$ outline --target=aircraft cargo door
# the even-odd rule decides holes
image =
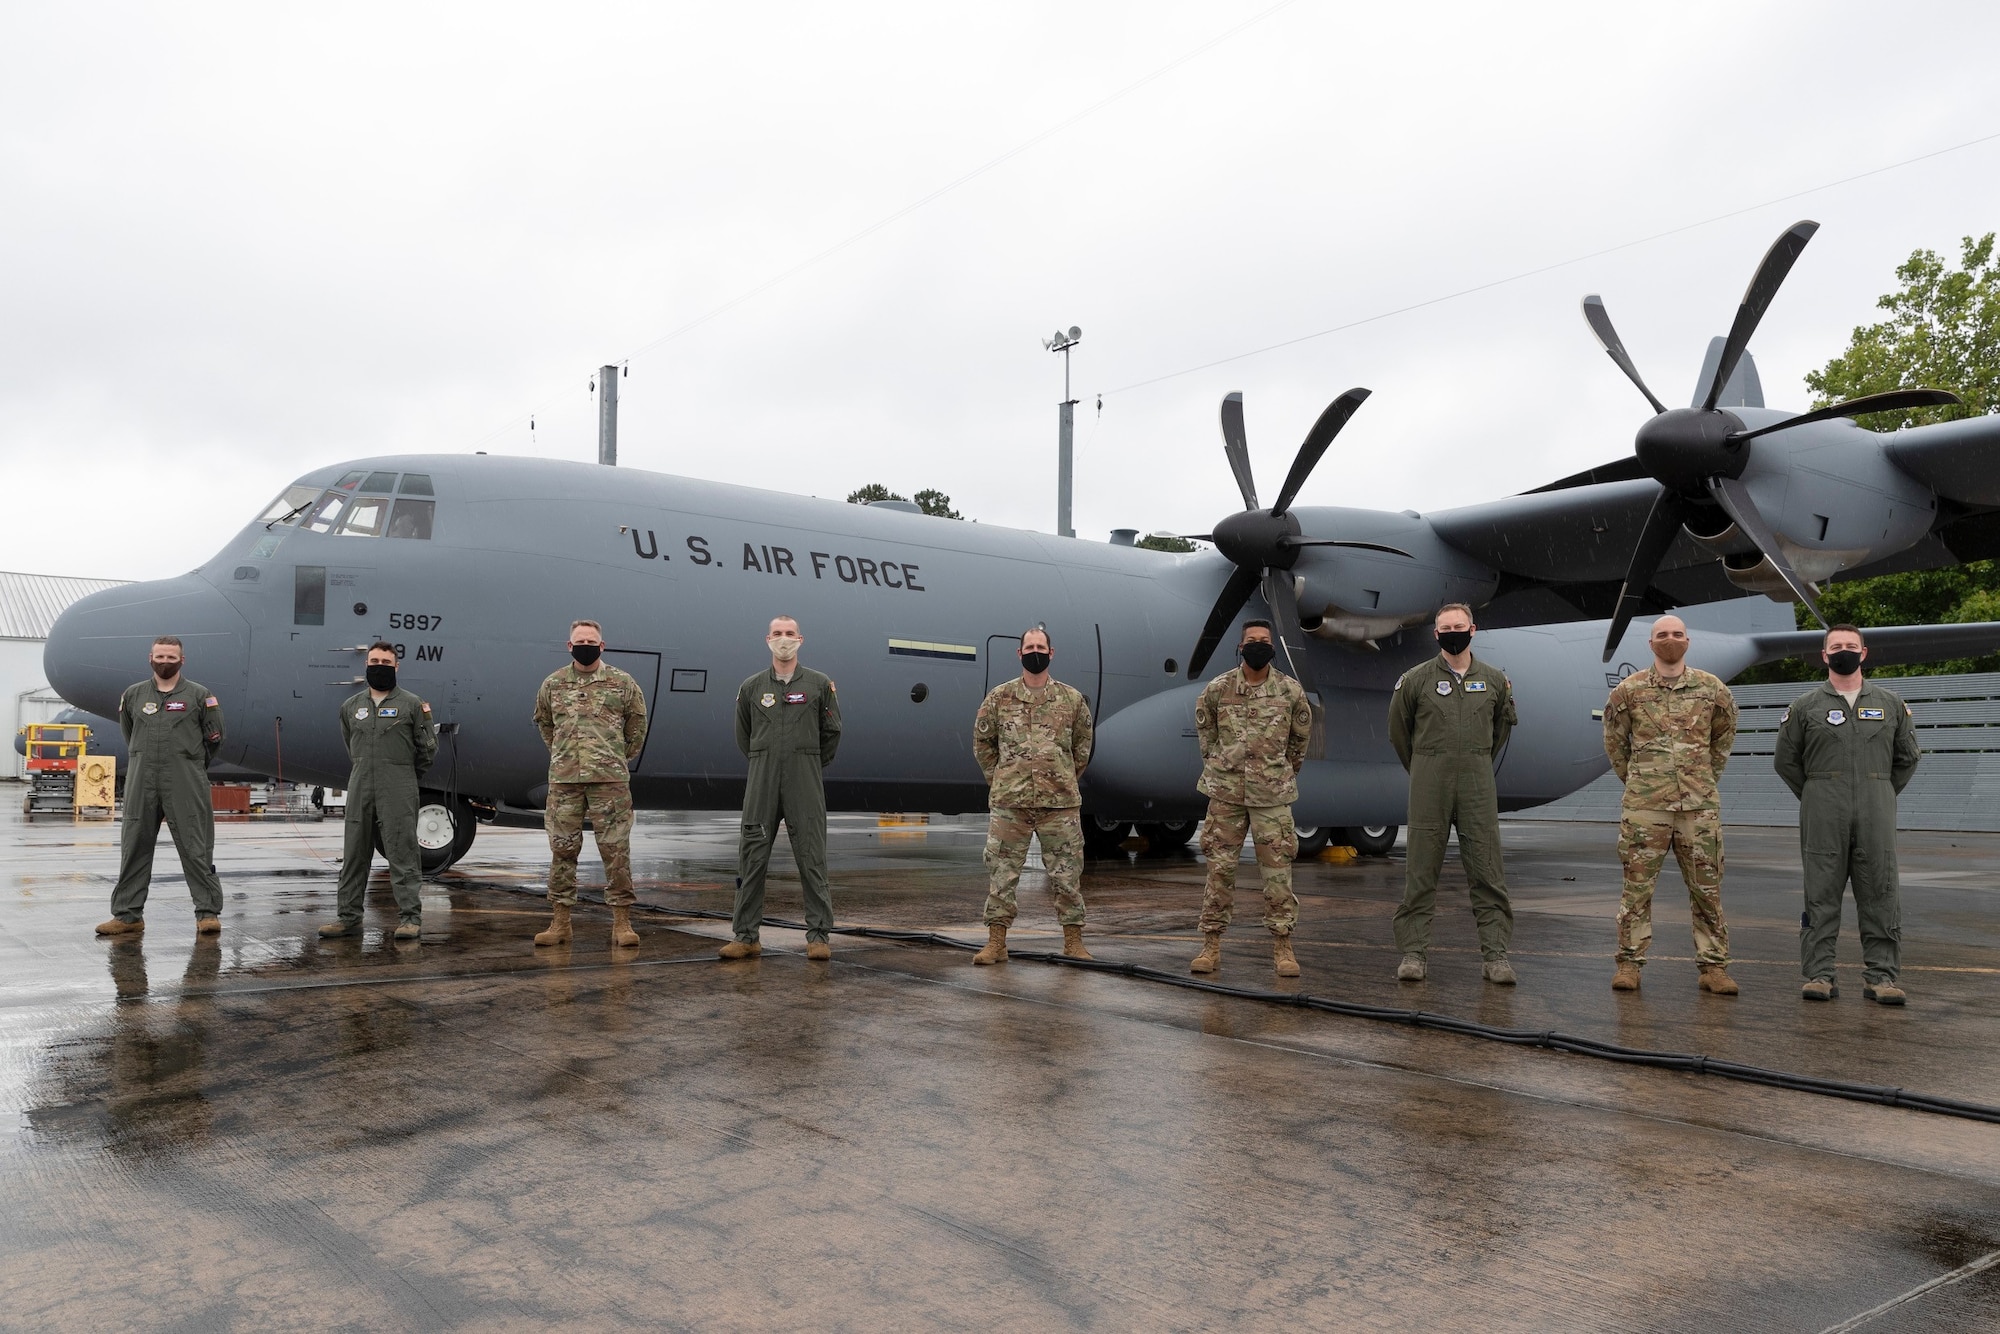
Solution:
[[[640,685],[646,704],[649,725],[647,739],[633,768],[635,772],[642,770],[645,752],[651,745],[660,720],[657,688],[659,679],[661,656],[659,652],[606,648],[602,659],[631,675]]]

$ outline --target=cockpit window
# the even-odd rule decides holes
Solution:
[[[334,484],[334,489],[341,491],[352,492],[367,475],[365,471],[358,470],[345,473],[339,481]]]
[[[360,487],[361,491],[371,493],[390,494],[394,492],[397,475],[394,471],[377,471],[369,474]]]
[[[289,522],[295,519],[309,507],[319,494],[319,488],[311,485],[295,485],[290,487],[259,516],[257,521],[270,525],[279,522]]]
[[[340,535],[366,537],[372,537],[381,535],[390,504],[386,498],[370,496],[359,496],[349,501],[339,531]]]
[[[402,477],[401,494],[406,495],[434,496],[430,474],[407,473]]]
[[[394,538],[429,540],[432,534],[435,501],[404,498],[397,499],[386,536]]]
[[[336,490],[327,492],[305,519],[303,526],[312,532],[325,533],[332,531],[338,524],[351,499],[348,495]]]

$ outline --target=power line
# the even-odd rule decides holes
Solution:
[[[672,341],[852,246],[988,173],[1104,109],[1120,101],[1299,1],[1280,0],[1272,5],[1082,109],[997,156],[846,237],[628,353],[626,363]],[[472,442],[482,444],[548,407],[563,391],[558,391],[529,410],[520,413]]]
[[[1102,392],[1106,396],[1125,393],[1402,315],[1510,284],[1680,234],[1760,210],[2000,139],[2000,130],[1961,143],[1668,229],[1660,232],[1388,310],[1348,322]]]

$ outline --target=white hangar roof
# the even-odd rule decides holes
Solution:
[[[72,603],[92,593],[122,585],[128,581],[0,571],[0,639],[45,640],[58,616]]]

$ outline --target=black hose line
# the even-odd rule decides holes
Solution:
[[[1009,948],[1009,957],[1119,975],[1203,993],[1433,1030],[1517,1046],[1536,1047],[1630,1065],[1713,1076],[1788,1090],[2000,1124],[2000,1107],[1947,1098],[1900,1088],[1816,1077],[1697,1055],[1634,1048],[1552,1031],[1501,1028],[1443,1014],[1339,1000],[1302,993],[1267,991],[1226,985],[1134,964],[1071,958],[1052,951],[1025,951]],[[833,934],[904,943],[927,944],[970,952],[982,946],[933,932],[872,927],[834,927]],[[637,904],[641,908],[665,916],[733,920],[731,912]],[[808,929],[805,923],[766,917],[760,925],[800,931]]]

